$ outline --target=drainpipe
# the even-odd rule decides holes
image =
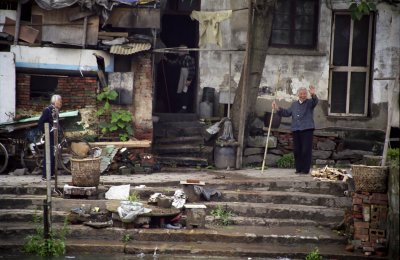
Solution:
[[[15,29],[14,38],[14,45],[17,45],[18,43],[19,36],[20,30],[21,11],[21,2],[22,1],[18,0],[17,12],[16,19]]]

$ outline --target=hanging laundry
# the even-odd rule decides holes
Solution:
[[[200,32],[199,47],[204,47],[208,43],[216,43],[218,46],[222,46],[222,38],[220,26],[220,22],[221,22],[231,17],[232,13],[232,10],[225,11],[210,12],[202,11],[204,12],[198,11],[192,11],[190,17],[194,20],[199,21],[199,30]]]

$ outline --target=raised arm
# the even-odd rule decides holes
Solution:
[[[276,111],[279,116],[286,117],[290,117],[292,115],[292,111],[291,107],[287,109],[282,108],[278,107],[275,101],[273,101],[272,104],[272,108]]]

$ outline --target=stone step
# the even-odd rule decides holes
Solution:
[[[183,136],[187,137],[192,136],[201,136],[204,130],[202,126],[198,126],[194,127],[186,127],[182,128],[172,127],[168,128],[162,127],[153,129],[154,135],[156,138],[160,138],[165,137],[163,138],[174,137],[178,137]]]
[[[326,194],[316,194],[301,192],[292,192],[260,190],[242,190],[238,189],[236,190],[219,190],[223,195],[219,198],[212,198],[212,201],[239,202],[267,203],[282,204],[312,205],[319,206],[324,206],[336,208],[342,208],[351,207],[352,203],[351,198],[342,196],[342,197]],[[131,192],[137,193],[141,199],[148,199],[153,193],[158,192],[168,196],[173,196],[175,190],[182,187],[148,187],[146,188],[131,188]]]
[[[200,144],[196,145],[197,144],[168,144],[164,145],[159,145],[153,148],[153,151],[159,155],[166,155],[170,154],[183,155],[189,156],[195,154],[195,155],[204,156],[209,156],[213,151],[213,147],[209,146],[205,146]]]
[[[336,223],[340,223],[344,217],[344,210],[321,206],[313,206],[289,204],[258,203],[240,202],[207,202],[203,203],[207,206],[207,213],[219,206],[222,206],[225,210],[230,211],[237,216],[248,217],[246,216],[255,217],[263,217],[285,219],[303,219],[315,221],[324,221]]]
[[[190,121],[184,121],[166,122],[160,122],[153,124],[154,128],[180,128],[197,127],[201,127],[206,126],[206,124],[197,120],[194,120]]]
[[[7,222],[11,223],[16,222],[24,222],[26,223],[33,222],[35,216],[42,217],[43,213],[42,209],[36,209],[32,210],[26,209],[0,209],[0,222]],[[63,223],[68,214],[66,211],[55,211],[53,210],[51,214],[53,223]]]
[[[203,167],[208,166],[208,159],[199,157],[178,156],[156,156],[157,161],[162,165],[175,166],[198,166]]]
[[[259,217],[249,217],[233,216],[230,218],[233,224],[233,225],[248,226],[263,226],[270,227],[293,226],[314,226],[335,227],[337,223],[328,222],[324,221],[319,221],[292,219],[276,219]],[[0,221],[3,222],[13,223],[18,222],[28,223],[32,222],[35,216],[42,216],[43,213],[42,210],[16,209],[0,209]],[[63,223],[68,213],[67,211],[52,211],[52,219],[53,223]],[[218,224],[214,216],[208,215],[206,218],[206,223],[209,225],[214,225]]]
[[[271,243],[284,245],[310,243],[317,244],[345,244],[346,237],[337,235],[335,232],[327,228],[310,226],[304,227],[292,226],[272,227],[250,226],[207,226],[203,229],[181,229],[177,230],[157,228],[143,229],[108,228],[100,229],[96,229],[82,225],[68,225],[67,239],[84,239],[107,240],[120,240],[127,234],[135,241],[157,241],[192,242],[201,241],[231,243],[238,243],[243,242],[257,244]],[[37,227],[33,224],[9,223],[1,223],[0,238],[22,238],[29,234],[34,234]],[[53,230],[57,230],[61,228],[61,224],[53,224]]]
[[[300,177],[304,180],[295,179],[255,180],[230,179],[229,173],[216,174],[213,179],[206,180],[206,188],[211,188],[219,190],[250,191],[261,191],[304,192],[314,194],[327,194],[342,197],[345,190],[347,190],[347,184],[342,182],[320,182],[304,177]],[[194,174],[190,172],[183,172],[178,175],[176,172],[179,168],[170,168],[171,172],[174,169],[173,175],[179,177],[173,178],[171,177],[167,178],[156,173],[151,174],[152,180],[148,180],[148,175],[135,174],[131,176],[122,175],[108,176],[101,176],[100,182],[99,191],[103,193],[108,190],[109,186],[116,185],[131,184],[132,187],[139,185],[145,185],[149,188],[159,189],[159,187],[174,189],[181,188],[179,184],[179,180],[193,179],[204,180],[204,176],[210,174],[210,171]],[[46,191],[45,182],[38,181],[37,183],[22,185],[18,187],[9,185],[0,185],[0,194],[29,195],[45,195]],[[207,160],[202,158],[192,157],[181,157],[159,156],[163,163],[176,166],[187,162],[202,166],[207,166]],[[59,187],[71,182],[71,176],[59,176]],[[33,179],[40,179],[40,176],[29,176],[25,176],[29,182]]]
[[[159,138],[155,140],[155,144],[159,145],[170,144],[190,144],[195,145],[204,144],[204,138],[201,136],[180,136],[182,137],[164,138]]]
[[[198,121],[198,115],[194,113],[156,113],[155,116],[159,117],[159,122],[171,122],[190,121]]]
[[[141,256],[140,257],[144,259],[153,259],[155,252],[158,260],[185,260],[189,259],[204,260],[237,260],[246,258],[279,259],[305,259],[306,255],[314,249],[316,245],[312,244],[293,245],[257,244],[242,243],[200,242],[176,242],[144,241],[130,241],[126,243],[117,240],[113,241],[73,239],[66,239],[66,255],[84,255],[87,257],[96,256],[98,260],[109,259],[122,259]],[[388,258],[374,256],[366,256],[358,252],[352,253],[346,252],[343,245],[337,244],[331,245],[318,245],[319,253],[326,259],[349,260],[383,260]],[[23,240],[2,239],[0,242],[0,251],[17,254],[21,254],[23,242]],[[16,260],[21,258],[10,258]]]

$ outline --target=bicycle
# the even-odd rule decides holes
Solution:
[[[85,140],[81,138],[76,137],[72,138],[68,138],[63,136],[57,146],[57,152],[56,150],[57,158],[57,165],[62,167],[61,168],[68,173],[71,173],[71,167],[70,160],[73,156],[76,157],[83,157],[83,154],[79,154],[73,149],[74,144],[82,144],[88,147],[88,151],[92,150],[91,149],[89,143]],[[33,161],[37,168],[42,168],[45,154],[45,148],[44,135],[36,137],[31,143],[27,141],[21,153],[21,158],[20,158],[22,166],[27,168],[27,165]]]
[[[7,150],[5,147],[1,142],[0,144],[0,173],[1,173],[6,169],[8,165],[8,161],[9,157]]]

